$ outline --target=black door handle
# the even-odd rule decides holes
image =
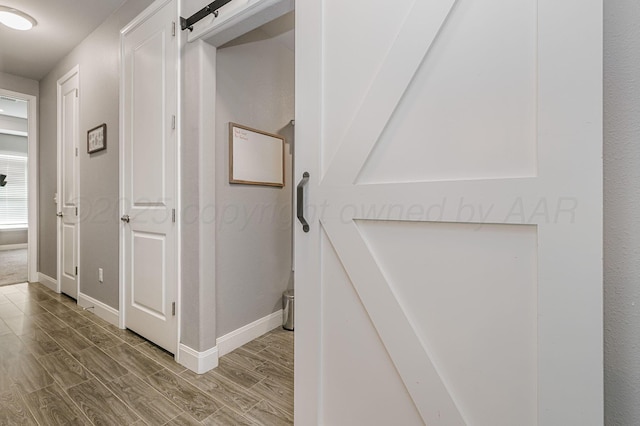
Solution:
[[[307,183],[309,179],[309,172],[303,172],[303,177],[297,186],[297,217],[301,224],[304,232],[309,232],[309,225],[304,217],[304,187]]]

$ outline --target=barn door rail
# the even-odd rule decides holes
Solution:
[[[193,25],[212,13],[216,18],[218,15],[218,10],[232,0],[215,0],[188,18],[180,17],[181,30],[189,29],[189,31],[193,31]]]

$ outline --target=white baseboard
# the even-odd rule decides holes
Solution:
[[[42,284],[46,287],[53,291],[57,293],[58,289],[57,280],[52,278],[47,275],[40,272],[38,272],[37,281]]]
[[[264,317],[222,336],[216,340],[219,356],[224,356],[239,347],[282,325],[282,310],[279,310],[269,315]]]
[[[185,367],[198,374],[203,374],[212,369],[218,366],[218,348],[214,347],[204,352],[199,352],[183,344],[180,344],[178,350],[178,362]]]
[[[28,245],[27,243],[24,243],[20,244],[16,244],[0,245],[0,251],[14,250],[21,249],[25,249],[29,246]]]
[[[119,311],[91,297],[79,292],[77,301],[78,305],[84,308],[93,308],[88,310],[113,325],[117,327],[119,326]]]

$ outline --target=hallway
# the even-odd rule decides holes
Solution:
[[[38,283],[0,287],[0,424],[57,425],[79,424],[192,425],[293,425],[293,333],[276,329],[221,358],[219,367],[203,375],[192,373],[173,361],[173,357],[135,334],[115,327],[77,306],[74,300],[55,293]]]

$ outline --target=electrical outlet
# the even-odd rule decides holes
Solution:
[[[101,284],[104,280],[103,274],[103,270],[102,268],[98,268],[98,279]]]

